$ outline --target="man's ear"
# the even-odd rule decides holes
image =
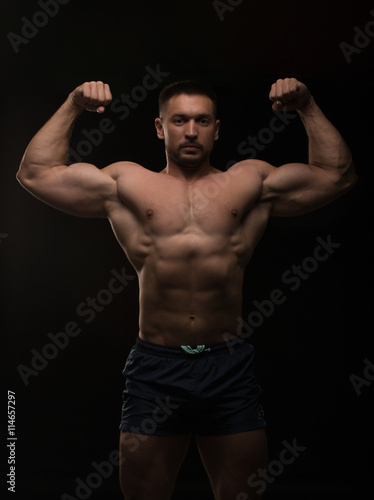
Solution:
[[[220,124],[220,120],[216,120],[215,127],[215,135],[214,140],[217,141],[219,137]]]
[[[159,139],[163,139],[165,138],[164,133],[164,131],[161,118],[160,119],[159,117],[155,119],[155,125],[157,133],[157,135]]]

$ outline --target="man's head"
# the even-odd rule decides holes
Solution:
[[[217,119],[217,97],[215,92],[208,86],[204,84],[195,81],[189,80],[172,83],[163,88],[160,93],[159,98],[159,116],[162,117],[166,110],[169,101],[172,97],[183,94],[188,95],[203,95],[208,97],[212,101],[214,118]]]
[[[216,95],[208,86],[192,81],[183,81],[170,84],[162,90],[159,97],[159,110],[160,114],[155,123],[158,137],[164,140],[168,162],[172,162],[181,167],[193,168],[208,164],[210,154],[213,148],[214,141],[218,139],[219,122],[216,118],[217,114]]]

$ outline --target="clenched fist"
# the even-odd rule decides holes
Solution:
[[[87,82],[78,87],[70,94],[73,104],[79,108],[94,112],[103,113],[106,107],[112,100],[112,96],[110,90],[109,85],[99,81],[90,81],[92,82]]]
[[[272,109],[279,111],[291,111],[300,109],[307,104],[311,96],[311,95],[308,89],[305,85],[294,78],[278,79],[272,86],[269,95],[270,100],[274,102]]]

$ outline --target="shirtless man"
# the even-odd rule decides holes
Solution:
[[[215,97],[210,90],[195,84],[177,83],[166,88],[160,95],[160,113],[155,122],[158,137],[165,142],[167,166],[160,172],[153,172],[133,162],[121,161],[100,169],[88,163],[65,164],[69,141],[76,120],[84,109],[102,113],[112,98],[108,85],[101,82],[87,82],[75,89],[61,107],[32,139],[23,157],[17,177],[22,186],[45,203],[70,214],[83,217],[107,217],[120,244],[138,275],[140,290],[139,336],[125,367],[126,384],[120,438],[121,465],[120,476],[122,490],[126,500],[166,500],[171,497],[177,475],[186,453],[193,433],[217,500],[260,499],[262,491],[248,477],[267,464],[266,426],[259,400],[260,391],[253,374],[253,347],[246,343],[236,342],[234,352],[225,346],[225,334],[238,335],[237,317],[241,315],[243,274],[270,216],[295,216],[314,210],[334,200],[352,187],[357,180],[350,151],[339,133],[323,114],[304,84],[292,78],[273,83],[270,93],[273,109],[280,111],[298,110],[309,138],[309,162],[288,164],[276,168],[261,160],[243,160],[223,173],[210,165],[210,154],[219,134]]]

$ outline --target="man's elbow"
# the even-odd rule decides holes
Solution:
[[[353,162],[350,163],[350,164],[340,176],[337,182],[337,187],[341,192],[341,194],[345,194],[344,193],[349,191],[350,190],[354,187],[358,180],[358,176]]]
[[[19,183],[24,187],[29,182],[32,177],[32,175],[31,170],[27,168],[27,167],[22,160],[18,170],[16,174],[16,178]]]
[[[27,177],[27,170],[24,165],[23,161],[22,160],[16,173],[16,178],[18,182],[22,185],[25,180]]]
[[[356,184],[358,180],[358,176],[353,161],[351,161],[350,165],[346,172],[345,173],[345,180],[349,189],[350,189]]]
[[[41,168],[37,166],[28,162],[23,158],[16,173],[16,178],[20,185],[26,189],[31,188],[41,174],[42,173]]]

